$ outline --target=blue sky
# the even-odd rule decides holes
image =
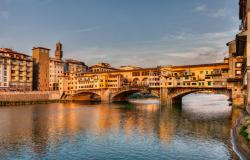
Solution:
[[[169,65],[192,64],[218,62],[222,61],[226,55],[227,49],[225,44],[229,41],[233,39],[239,28],[238,13],[238,0],[0,0],[0,47],[7,47],[31,55],[31,51],[32,47],[37,46],[47,47],[52,49],[50,54],[53,56],[56,42],[60,40],[64,44],[64,58],[73,58],[84,61],[86,64],[91,65],[102,61],[110,63],[114,66],[127,65],[133,65],[145,67],[152,67],[160,65]]]

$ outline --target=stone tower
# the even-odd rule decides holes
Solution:
[[[55,58],[58,60],[62,60],[63,55],[62,46],[62,45],[59,41],[56,45]]]

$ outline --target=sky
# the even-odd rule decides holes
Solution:
[[[101,62],[106,62],[115,67],[123,65],[133,65],[143,67],[154,67],[162,65],[176,65],[210,63],[222,62],[223,58],[227,56],[227,50],[226,43],[234,39],[235,35],[238,31],[240,23],[238,19],[238,0],[0,0],[0,47],[8,48],[31,55],[33,46],[46,47],[51,49],[50,56],[54,57],[55,44],[59,41],[63,44],[64,58],[72,58],[83,61],[88,65],[92,65]]]

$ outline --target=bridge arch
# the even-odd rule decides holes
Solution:
[[[99,93],[88,91],[81,91],[83,92],[79,92],[73,95],[71,99],[74,101],[101,101],[101,95],[97,94]]]
[[[133,85],[139,85],[140,83],[140,79],[138,78],[134,78],[132,82]]]
[[[232,95],[231,91],[225,88],[218,89],[206,88],[200,88],[196,89],[192,88],[183,88],[179,89],[177,88],[175,89],[169,90],[167,94],[168,94],[168,101],[171,103],[182,103],[182,99],[183,97],[192,93],[194,93],[202,91],[206,91],[210,92],[214,94],[222,94],[228,96],[230,99],[232,96]]]
[[[112,97],[112,102],[124,101],[128,101],[129,96],[132,96],[130,95],[143,91],[140,89],[136,89],[134,90],[128,90],[122,91],[116,94]]]
[[[142,83],[143,86],[145,86],[149,85],[149,79],[147,78],[143,78],[141,83]]]

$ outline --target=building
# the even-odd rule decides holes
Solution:
[[[66,61],[65,59],[65,72],[74,73],[80,73],[87,72],[88,68],[87,64],[86,66],[85,63],[80,61],[71,59],[67,59]]]
[[[216,63],[214,64],[209,64],[193,65],[175,66],[171,66],[161,67],[161,87],[169,87],[167,88],[176,87],[206,87],[213,87],[220,86],[218,87],[224,86],[225,88],[227,84],[228,70],[228,63]]]
[[[30,91],[32,90],[33,68],[33,61],[31,57],[25,54],[14,51],[10,49],[4,48],[0,48],[0,91]]]
[[[229,66],[234,67],[236,63],[236,68],[241,68],[236,70],[236,73],[231,73],[231,75],[237,74],[239,75],[241,74],[243,79],[242,79],[240,83],[242,83],[242,91],[245,97],[245,103],[250,103],[250,94],[248,94],[250,91],[250,85],[248,85],[250,78],[250,35],[249,31],[250,13],[250,0],[239,0],[239,19],[241,20],[240,29],[240,33],[236,35],[235,40],[232,41],[228,43],[229,49],[230,50],[234,52],[231,56],[232,57],[229,63],[234,65]],[[239,63],[235,61],[237,61],[243,61]],[[236,79],[233,80],[236,81]],[[230,59],[230,55],[229,58]]]
[[[130,65],[126,66],[121,66],[117,69],[124,70],[129,70],[142,69],[141,67],[133,66]]]
[[[61,93],[74,93],[79,90],[87,90],[110,89],[117,89],[127,87],[129,86],[140,87],[146,86],[152,88],[159,88],[160,86],[160,81],[159,68],[143,68],[145,69],[125,70],[120,70],[101,72],[96,73],[96,72],[75,73],[71,73],[67,72],[62,76],[60,76],[59,81],[59,89]]]
[[[59,41],[56,45],[55,56],[55,58],[50,58],[49,67],[49,90],[54,91],[59,90],[59,76],[62,76],[64,73],[64,67],[65,63],[62,59],[63,56],[62,45]]]
[[[34,62],[33,82],[33,88],[34,90],[43,91],[49,91],[49,76],[50,76],[49,72],[50,60],[49,55],[50,49],[41,47],[34,47],[32,50],[32,55]]]
[[[113,67],[111,67],[111,65],[107,63],[102,62],[97,64],[96,64],[90,67],[89,70],[91,72],[108,72],[120,70]]]

